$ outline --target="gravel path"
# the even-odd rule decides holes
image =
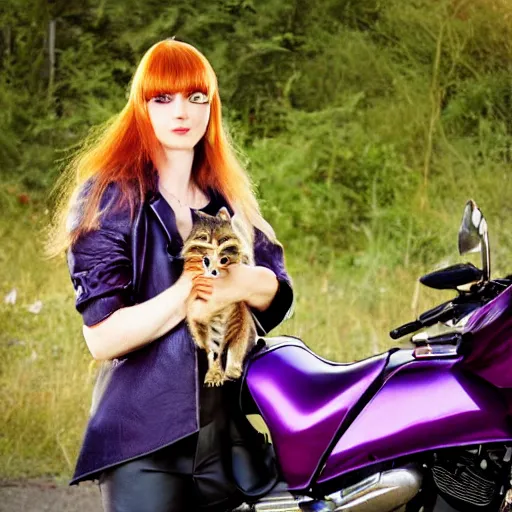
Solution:
[[[102,508],[98,486],[90,482],[85,482],[71,487],[66,484],[57,483],[50,479],[38,479],[34,480],[0,480],[0,512],[102,512]]]

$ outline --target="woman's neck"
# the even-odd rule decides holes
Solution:
[[[160,157],[156,167],[159,175],[159,180],[165,188],[172,191],[175,195],[181,199],[186,200],[190,192],[193,184],[191,180],[192,167],[194,156],[193,150],[167,150]]]
[[[198,204],[203,206],[205,199],[204,194],[198,189],[192,178],[192,168],[194,157],[194,150],[166,150],[159,160],[156,167],[159,175],[159,185],[160,191],[165,197],[169,194],[173,196],[180,204],[193,206]]]

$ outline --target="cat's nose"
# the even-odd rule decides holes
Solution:
[[[213,269],[211,272],[211,275],[214,277],[218,276],[219,273],[218,270]]]

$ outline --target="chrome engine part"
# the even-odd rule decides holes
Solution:
[[[392,512],[405,505],[417,495],[421,488],[423,477],[421,470],[415,464],[405,467],[378,473],[350,487],[329,496],[336,504],[335,512],[347,511],[354,512]]]
[[[512,512],[512,490],[510,489],[509,489],[506,494],[500,507],[499,512]]]
[[[492,449],[484,446],[480,446],[474,449],[462,450],[449,450],[436,454],[432,470],[433,479],[440,495],[449,503],[456,508],[464,509],[469,506],[484,509],[496,510],[496,503],[503,499],[504,489],[504,483],[508,481],[509,469],[509,462],[512,455],[512,450],[505,447],[500,447]]]
[[[287,491],[275,492],[268,495],[264,498],[253,505],[253,512],[333,512],[335,509],[335,503],[328,499],[322,500],[313,500],[311,497],[295,495]]]
[[[422,473],[416,465],[412,465],[375,474],[347,488],[332,494],[320,500],[305,496],[295,495],[287,491],[277,489],[247,509],[236,509],[257,512],[391,512],[399,510],[412,499],[420,490],[423,478]]]

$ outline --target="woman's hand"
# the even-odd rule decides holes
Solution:
[[[197,321],[203,322],[207,322],[217,313],[231,304],[243,301],[245,297],[244,289],[246,288],[247,280],[250,274],[250,267],[243,265],[232,265],[226,270],[221,272],[221,276],[215,278],[202,275],[196,276],[193,279],[192,291],[187,306],[187,316]]]
[[[202,259],[201,258],[197,259],[189,259],[185,261],[183,271],[180,276],[176,284],[177,284],[186,289],[186,293],[187,297],[193,290],[194,279],[200,276],[204,273],[204,267],[202,263]]]
[[[203,276],[196,276],[193,281],[193,286],[188,305],[188,311],[187,316],[201,322],[207,322],[217,313],[229,305],[243,301],[250,306],[263,310],[270,304],[277,290],[278,285],[276,275],[268,268],[250,266],[242,264],[229,265],[227,270],[222,272],[220,277],[214,278]]]

